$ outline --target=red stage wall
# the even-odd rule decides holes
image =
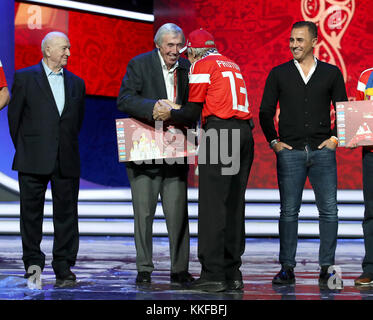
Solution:
[[[355,95],[358,77],[362,71],[369,67],[373,67],[373,19],[371,14],[373,10],[373,0],[290,0],[274,1],[266,0],[258,1],[236,0],[197,0],[185,1],[157,0],[155,4],[155,29],[165,22],[173,22],[182,27],[186,35],[192,30],[202,27],[214,35],[219,51],[239,63],[245,79],[250,103],[254,111],[256,128],[254,137],[255,141],[255,158],[248,186],[254,188],[277,188],[275,155],[269,148],[259,125],[258,115],[261,98],[266,78],[271,68],[292,59],[288,46],[291,27],[294,22],[301,20],[312,20],[319,26],[319,45],[315,52],[316,56],[322,60],[338,65],[344,74],[348,95],[352,99]],[[361,189],[361,149],[352,151],[339,148],[337,152],[338,162],[338,187],[342,189]]]
[[[64,10],[16,2],[16,15],[15,28],[16,53],[15,64],[17,69],[37,63],[41,58],[40,43],[45,34],[52,30],[59,30],[68,34],[72,47],[68,68],[86,81],[88,94],[116,97],[128,62],[134,55],[153,49],[153,33],[164,22],[174,22],[184,29],[186,36],[194,29],[202,27],[214,34],[218,48],[221,52],[236,61],[240,66],[244,75],[249,96],[249,101],[253,108],[256,127],[254,137],[256,145],[254,162],[248,186],[252,188],[277,188],[275,157],[269,147],[259,126],[258,111],[266,77],[272,67],[291,59],[288,43],[291,27],[294,22],[300,20],[312,20],[319,25],[319,46],[315,53],[322,60],[338,65],[344,73],[349,97],[354,98],[359,74],[365,69],[373,66],[373,19],[370,14],[373,10],[373,2],[369,0],[309,0],[257,1],[237,0],[233,1],[221,0],[194,0],[186,1],[156,0],[154,4],[156,22],[153,24],[97,15],[69,10]],[[337,152],[338,159],[339,189],[361,189],[361,150],[346,150],[340,147]],[[197,187],[197,178],[191,175],[190,184]]]
[[[85,80],[87,90],[87,94],[114,97],[118,95],[120,86],[128,61],[136,55],[153,49],[153,24],[150,23],[75,11],[59,9],[46,6],[34,5],[19,2],[15,3],[15,66],[16,70],[38,63],[42,57],[40,45],[43,38],[49,31],[61,31],[68,35],[71,45],[71,54],[67,68]]]

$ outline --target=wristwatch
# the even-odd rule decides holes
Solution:
[[[275,138],[277,139],[272,140],[269,145],[271,149],[272,147],[272,150],[274,146],[278,143],[279,143],[279,139]]]

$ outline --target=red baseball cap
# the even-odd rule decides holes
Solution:
[[[192,47],[193,48],[215,48],[215,44],[213,36],[208,32],[207,31],[200,28],[190,33],[185,47],[178,52],[182,53],[188,48]]]

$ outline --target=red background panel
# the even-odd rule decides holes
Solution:
[[[94,15],[86,13],[74,12],[69,12],[69,35],[70,41],[74,46],[74,54],[80,59],[72,59],[68,67],[71,71],[85,79],[87,86],[87,94],[117,97],[121,82],[126,71],[126,67],[130,59],[139,54],[154,49],[153,36],[153,24],[141,22],[137,22],[110,17]]]
[[[118,95],[122,79],[125,73],[128,61],[134,56],[154,48],[153,37],[153,24],[82,12],[58,9],[45,6],[35,6],[24,3],[16,3],[15,10],[16,21],[15,30],[15,70],[38,63],[42,57],[40,45],[43,38],[49,31],[61,31],[68,35],[71,45],[71,54],[67,68],[71,71],[85,80],[87,90],[87,94],[115,97]],[[35,25],[35,10],[40,10],[41,26]]]
[[[248,187],[257,188],[277,188],[276,165],[275,156],[269,148],[259,125],[258,113],[266,78],[271,68],[292,59],[288,45],[291,27],[294,22],[301,20],[313,20],[319,26],[319,42],[321,46],[316,53],[320,59],[337,65],[344,73],[348,95],[352,100],[355,96],[358,77],[362,71],[373,66],[373,17],[368,13],[373,12],[373,0],[294,0],[272,1],[266,0],[258,1],[236,0],[193,0],[186,2],[167,0],[157,0],[155,4],[155,29],[165,22],[173,22],[182,27],[186,35],[195,29],[202,27],[214,35],[219,51],[239,64],[245,79],[248,92],[249,102],[253,108],[256,127],[254,134],[255,144],[255,157]],[[361,150],[347,150],[340,147],[337,152],[338,172],[338,188],[343,189],[361,189]],[[339,12],[334,11],[335,6],[339,7]],[[307,188],[311,187],[307,181]]]
[[[154,3],[155,24],[153,24],[68,10],[37,6],[43,9],[41,17],[42,27],[36,28],[30,25],[30,16],[34,13],[19,7],[32,5],[16,2],[16,51],[15,64],[17,69],[37,63],[41,60],[40,42],[47,32],[57,29],[68,34],[72,45],[68,68],[85,80],[88,94],[116,97],[128,62],[134,55],[151,50],[154,46],[153,41],[154,31],[164,22],[173,22],[182,27],[186,35],[196,28],[203,27],[215,36],[218,49],[239,64],[245,79],[249,97],[249,101],[253,108],[256,127],[254,134],[255,144],[255,158],[248,186],[252,188],[277,188],[275,156],[269,148],[259,125],[258,115],[261,98],[266,78],[271,68],[292,58],[288,46],[288,41],[292,24],[300,20],[314,20],[319,26],[319,47],[316,53],[320,59],[338,65],[344,73],[348,95],[352,100],[355,95],[358,77],[363,70],[373,66],[373,19],[370,14],[373,10],[373,0],[285,0],[281,1],[213,0],[196,0],[186,1],[158,0]],[[339,147],[337,154],[339,182],[337,186],[341,189],[361,189],[361,150],[347,150]],[[197,186],[197,177],[192,175],[190,181],[192,186]],[[337,5],[340,9],[340,15],[331,9]]]

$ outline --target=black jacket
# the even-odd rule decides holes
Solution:
[[[167,93],[163,75],[162,68],[158,53],[158,48],[149,52],[141,54],[131,59],[127,66],[127,70],[124,76],[117,101],[117,106],[119,110],[138,120],[143,121],[150,124],[154,123],[153,118],[153,108],[156,102],[160,99],[167,99]],[[188,100],[189,86],[188,76],[190,64],[189,61],[183,58],[179,58],[179,65],[177,69],[177,95],[176,104],[185,105]],[[145,164],[137,165],[133,162],[127,162],[126,166],[135,166],[145,171],[149,174],[158,174],[163,166],[168,164]]]
[[[131,117],[141,120],[153,121],[153,107],[157,100],[162,99],[167,99],[167,93],[164,81],[161,64],[158,53],[158,48],[154,50],[134,57],[128,64],[126,73],[123,79],[119,94],[117,101],[117,106],[119,110],[127,114]],[[178,90],[176,103],[183,105],[188,101],[188,75],[190,64],[188,60],[179,57],[179,66],[177,69]]]
[[[325,140],[329,138],[333,135],[337,136],[336,125],[332,130],[330,117],[331,103],[335,107],[335,103],[341,101],[348,101],[343,76],[339,69],[335,66],[318,60],[316,69],[306,86],[293,60],[272,69],[267,78],[259,112],[260,124],[267,140],[269,142],[277,138],[296,149],[303,149],[308,144],[314,151]],[[273,118],[276,112],[276,108],[278,101],[280,106],[279,127],[278,133],[276,131]]]
[[[85,101],[85,86],[84,81],[64,68],[65,102],[64,109],[60,117],[43,65],[39,64],[19,70],[15,74],[12,90],[12,97],[8,107],[8,118],[10,133],[16,151],[13,163],[13,170],[25,173],[36,174],[51,174],[55,167],[57,156],[59,156],[61,174],[67,177],[80,177],[80,162],[78,140],[78,136],[83,120]]]

